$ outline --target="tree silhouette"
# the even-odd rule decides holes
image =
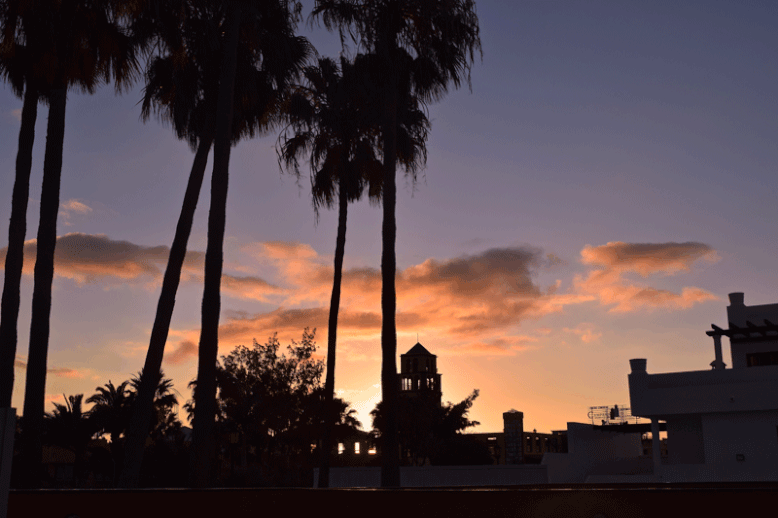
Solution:
[[[469,439],[461,433],[466,429],[476,426],[481,423],[468,419],[468,413],[480,391],[474,390],[468,397],[456,404],[448,403],[440,406],[434,399],[418,397],[400,397],[398,403],[398,436],[403,459],[411,465],[418,466],[430,463],[434,465],[471,464],[489,464],[491,459],[488,449]],[[373,420],[373,434],[379,438],[385,433],[386,425],[384,403],[380,401],[371,413]]]
[[[269,66],[266,70],[283,72],[271,77],[277,90],[283,91],[296,74],[295,62],[290,62],[285,41],[296,41],[294,32],[300,9],[299,3],[284,0],[264,1],[242,1],[232,0],[219,4],[224,6],[222,30],[224,34],[219,76],[219,86],[216,106],[213,171],[211,185],[211,199],[208,222],[208,239],[206,248],[200,343],[198,351],[198,382],[193,429],[193,441],[192,482],[195,487],[206,487],[209,483],[214,442],[214,421],[216,413],[216,363],[218,351],[218,331],[220,312],[220,286],[223,263],[223,244],[226,222],[226,208],[229,173],[229,161],[236,90],[235,85],[242,81],[237,75],[240,41],[250,49],[253,63]],[[274,111],[275,106],[269,105],[258,118],[264,119]]]
[[[334,61],[328,58],[320,59],[317,67],[310,67],[305,71],[306,84],[298,89],[290,100],[287,114],[292,121],[290,134],[284,135],[279,156],[287,168],[292,168],[299,175],[299,158],[307,155],[312,177],[312,191],[314,208],[317,212],[321,206],[332,207],[335,203],[336,192],[339,213],[334,264],[334,275],[328,326],[327,372],[324,392],[328,406],[332,404],[334,391],[337,328],[347,221],[348,203],[359,200],[365,190],[376,204],[381,198],[382,166],[378,157],[380,145],[379,121],[371,107],[372,97],[377,94],[376,86],[371,83],[373,61],[370,56],[358,55],[352,63],[341,57],[340,70]],[[400,137],[402,145],[397,147],[398,159],[403,166],[414,171],[418,164],[424,162],[424,142],[429,124],[425,115],[417,106],[401,112]],[[319,487],[329,487],[329,454],[333,424],[324,430],[321,468],[319,474]]]
[[[217,370],[218,404],[218,431],[223,440],[229,437],[233,442],[226,447],[233,451],[230,462],[235,464],[235,456],[244,473],[249,464],[261,466],[262,475],[255,483],[281,485],[300,479],[299,467],[308,464],[312,451],[311,446],[317,443],[325,427],[325,409],[321,379],[324,366],[322,361],[314,358],[316,347],[313,333],[306,329],[300,342],[292,341],[283,354],[277,336],[271,337],[265,344],[253,343],[251,347],[239,346],[226,356],[222,356]],[[335,437],[344,436],[361,426],[348,403],[336,397],[332,406],[337,415],[331,417],[331,421],[337,423]],[[185,406],[192,418],[192,402]],[[196,380],[194,386],[196,395],[198,388]]]
[[[12,205],[5,262],[3,291],[0,306],[0,408],[11,407],[14,379],[14,363],[17,345],[17,328],[20,303],[20,288],[23,266],[23,250],[26,231],[26,217],[32,161],[32,155],[39,89],[34,77],[35,72],[30,57],[30,48],[25,44],[19,21],[19,10],[24,7],[17,2],[3,2],[0,6],[0,29],[3,38],[0,44],[0,74],[11,86],[14,93],[24,99],[23,104],[16,162],[16,171],[12,196]]]
[[[298,159],[307,155],[311,173],[313,203],[316,214],[321,206],[333,207],[337,193],[338,223],[334,262],[334,274],[328,324],[327,366],[324,391],[326,420],[322,440],[321,468],[319,474],[319,487],[329,487],[329,456],[334,415],[331,409],[333,404],[336,357],[337,329],[343,263],[345,248],[348,204],[360,199],[367,187],[372,200],[380,200],[381,163],[377,156],[377,126],[371,123],[366,113],[365,82],[360,82],[354,65],[341,58],[340,67],[331,59],[322,57],[316,66],[307,67],[304,73],[306,84],[298,88],[289,100],[287,114],[291,121],[291,129],[284,135],[278,157],[286,167],[300,174]]]
[[[480,50],[479,30],[474,0],[317,0],[312,16],[321,16],[327,29],[347,29],[359,38],[359,45],[375,56],[380,65],[375,68],[375,84],[383,87],[377,99],[376,109],[381,119],[384,174],[383,184],[382,264],[382,393],[386,405],[382,475],[382,486],[399,486],[399,459],[391,453],[398,449],[396,408],[399,393],[396,364],[396,293],[395,286],[396,264],[395,244],[396,238],[396,160],[398,112],[413,99],[424,102],[442,98],[451,82],[457,88],[464,79],[468,81],[475,50]]]
[[[97,430],[95,422],[91,418],[91,412],[83,410],[83,394],[78,394],[65,397],[65,404],[54,403],[54,410],[50,413],[45,413],[46,442],[68,449],[75,454],[74,472],[77,481],[85,480],[87,446]]]
[[[180,1],[169,10],[170,5],[163,2],[161,8],[153,2],[148,3],[145,10],[140,10],[139,32],[150,32],[163,50],[149,61],[142,113],[145,119],[153,112],[171,124],[178,137],[187,139],[192,147],[197,149],[164,278],[143,372],[149,372],[148,380],[142,378],[139,390],[139,403],[135,410],[127,442],[128,458],[121,479],[122,488],[137,486],[148,422],[151,417],[153,391],[157,384],[177,291],[193,219],[204,176],[208,153],[214,138],[217,102],[219,94],[221,62],[224,51],[223,27],[224,9],[220,4]],[[237,49],[235,94],[233,98],[233,115],[229,137],[233,145],[241,139],[265,132],[275,125],[277,99],[295,71],[301,68],[310,51],[308,41],[288,33],[273,32],[258,37],[247,30],[242,34],[243,42]],[[283,55],[283,60],[271,52],[258,53],[258,46],[268,47],[267,39],[274,41],[273,51]]]
[[[25,459],[25,486],[38,486],[41,459],[41,437],[43,417],[51,303],[51,291],[54,269],[54,258],[65,123],[67,89],[75,87],[91,93],[100,84],[113,80],[118,90],[130,84],[137,67],[135,46],[118,19],[114,1],[99,2],[81,1],[59,2],[33,2],[31,9],[19,12],[24,39],[37,51],[29,57],[42,72],[40,80],[47,93],[49,111],[37,242],[37,255],[35,264],[29,353],[26,378],[24,407],[25,425],[22,437],[22,449]]]

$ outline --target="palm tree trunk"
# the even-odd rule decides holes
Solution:
[[[9,241],[6,253],[4,283],[0,313],[0,408],[11,407],[14,379],[14,364],[17,346],[17,327],[20,302],[20,288],[23,266],[23,251],[26,232],[26,216],[28,201],[35,125],[37,117],[38,91],[27,84],[24,97],[16,163],[16,174],[12,197],[12,209],[9,227]]]
[[[336,416],[333,406],[336,357],[337,331],[342,275],[345,246],[348,206],[348,202],[345,184],[345,179],[341,176],[339,190],[339,216],[334,264],[334,276],[328,324],[328,339],[327,368],[325,382],[324,428],[322,440],[321,459],[321,465],[319,473],[318,487],[325,488],[329,487],[329,461]]]
[[[398,427],[397,419],[398,385],[396,362],[397,337],[396,332],[396,292],[395,288],[396,260],[395,244],[396,240],[396,219],[395,215],[396,197],[396,140],[397,80],[395,75],[389,85],[383,114],[383,148],[384,170],[383,186],[382,259],[381,267],[382,281],[381,303],[382,307],[382,398],[385,410],[385,428],[383,435],[381,487],[400,487]]]
[[[138,486],[145,444],[153,411],[154,396],[160,381],[161,366],[178,288],[194,216],[204,177],[208,157],[213,139],[213,118],[206,121],[205,129],[206,133],[200,140],[193,163],[165,273],[146,358],[128,432],[125,461],[119,482],[119,487],[133,488]]]
[[[53,89],[50,96],[43,178],[40,208],[40,218],[37,239],[37,255],[35,264],[29,351],[26,380],[23,416],[22,451],[25,469],[25,482],[28,487],[39,486],[42,455],[41,439],[43,422],[52,289],[61,175],[67,87]]]
[[[214,448],[214,422],[216,414],[216,366],[218,351],[218,332],[220,312],[220,285],[223,263],[223,244],[226,222],[226,214],[234,91],[239,33],[240,11],[239,4],[231,3],[225,28],[226,34],[217,105],[216,129],[214,147],[214,160],[211,189],[211,199],[208,226],[208,241],[206,251],[201,326],[193,435],[192,482],[194,487],[206,487],[210,484],[211,459]]]

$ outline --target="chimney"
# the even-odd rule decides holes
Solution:
[[[730,306],[744,306],[744,292],[734,292],[729,294]]]

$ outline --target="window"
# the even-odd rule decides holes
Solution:
[[[357,455],[361,454],[360,453],[360,444],[359,442],[355,442],[354,445],[354,453]]]
[[[338,454],[340,455],[344,453],[345,449],[345,445],[342,443],[338,443]]]
[[[778,365],[778,351],[774,351],[770,352],[752,353],[746,355],[747,365],[749,367],[759,366]]]

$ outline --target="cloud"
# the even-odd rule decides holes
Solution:
[[[198,349],[195,343],[191,341],[186,340],[180,342],[177,348],[166,356],[166,361],[171,364],[178,365],[196,357],[198,353]]]
[[[78,371],[74,369],[68,368],[50,368],[46,371],[56,376],[69,378],[74,379],[80,379],[84,377],[84,375]]]
[[[553,288],[543,288],[534,281],[537,269],[559,263],[555,258],[544,255],[541,250],[527,247],[491,248],[481,253],[443,260],[431,258],[398,272],[396,278],[397,300],[396,326],[401,340],[421,330],[426,334],[438,337],[455,347],[465,341],[474,345],[457,350],[463,354],[514,354],[527,348],[527,338],[506,338],[510,331],[527,319],[559,311],[565,304],[577,302],[575,298],[556,296]],[[262,281],[256,283],[257,299],[265,300],[272,295],[280,300],[281,307],[261,313],[234,312],[225,314],[220,329],[220,342],[225,349],[257,339],[260,343],[275,332],[283,342],[298,337],[303,328],[318,329],[317,341],[326,343],[329,303],[332,286],[332,268],[309,246],[301,243],[258,243],[246,248],[259,261],[268,261],[278,269],[281,288]],[[373,268],[344,269],[338,327],[340,344],[351,344],[348,358],[353,359],[372,357],[378,350],[365,352],[380,343],[382,317],[380,299],[382,285],[380,270]],[[200,335],[197,330],[178,330],[184,339],[195,343]],[[247,280],[241,289],[245,293],[253,281]]]
[[[10,113],[13,118],[20,122],[21,122],[21,115],[22,111],[19,107],[19,109],[12,109]]]
[[[537,338],[529,336],[517,336],[515,337],[508,337],[496,338],[485,341],[477,341],[471,342],[454,347],[451,352],[454,354],[463,354],[485,356],[510,356],[514,355],[518,352],[534,348],[533,342],[537,342]]]
[[[59,216],[62,218],[62,222],[67,226],[72,226],[72,218],[77,215],[85,216],[93,212],[93,209],[81,201],[75,199],[71,199],[60,204]]]
[[[586,323],[582,323],[574,328],[564,328],[564,331],[578,336],[583,343],[594,343],[599,341],[603,333],[597,330],[593,324]]]
[[[80,283],[102,281],[127,281],[160,277],[167,262],[169,249],[163,246],[145,247],[125,241],[115,241],[104,235],[94,235],[79,233],[69,233],[57,238],[57,244],[55,252],[55,274],[61,277],[71,278]],[[32,275],[37,249],[37,240],[25,241],[24,254],[24,274]],[[200,270],[204,256],[203,252],[188,252],[183,273],[191,275]],[[0,258],[4,259],[8,247],[0,249]]]
[[[603,267],[610,271],[627,272],[635,272],[645,277],[651,274],[658,273],[672,274],[689,271],[692,264],[701,258],[713,262],[720,259],[715,250],[706,244],[694,242],[676,243],[638,243],[610,242],[605,245],[594,247],[587,245],[581,252],[581,261],[585,264]]]
[[[69,233],[57,238],[57,244],[55,254],[55,275],[73,279],[80,283],[91,283],[99,281],[110,282],[156,279],[160,278],[167,263],[169,248],[164,246],[146,247],[125,241],[115,241],[104,235],[94,235],[79,233]],[[204,254],[200,252],[188,252],[184,264],[183,279],[201,277]],[[33,272],[37,249],[37,240],[25,241],[24,254],[24,273],[30,276]],[[4,263],[7,247],[0,249],[0,260]]]
[[[84,378],[84,374],[74,369],[70,368],[55,367],[53,368],[47,368],[47,373],[51,374],[55,376],[68,378],[75,379],[79,379]],[[14,362],[14,367],[20,369],[25,370],[27,367],[27,363],[17,357]]]
[[[703,289],[694,287],[683,287],[679,293],[668,290],[632,283],[624,278],[627,274],[635,273],[645,278],[655,274],[673,275],[690,270],[694,264],[701,260],[712,262],[719,260],[718,254],[710,246],[697,242],[675,243],[634,243],[612,242],[598,247],[586,246],[581,252],[581,263],[597,267],[585,277],[577,276],[573,282],[579,294],[592,296],[600,301],[601,305],[611,306],[610,312],[629,312],[641,309],[687,309],[698,303],[718,299],[715,295]]]
[[[265,302],[269,301],[271,297],[285,294],[288,291],[269,283],[261,278],[253,276],[235,276],[224,274],[222,278],[221,288],[225,294],[241,298],[253,299]]]

